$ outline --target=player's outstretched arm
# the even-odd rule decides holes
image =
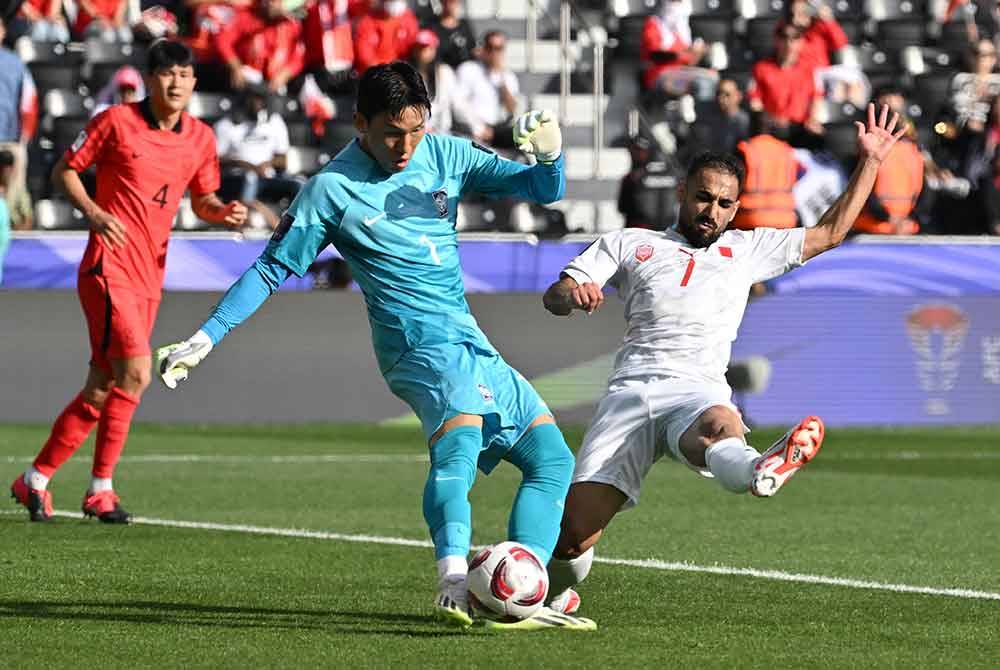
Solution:
[[[859,160],[845,191],[823,215],[816,226],[806,231],[802,257],[805,261],[838,245],[843,241],[861,212],[873,189],[879,168],[895,144],[906,132],[905,125],[897,130],[899,115],[895,112],[889,117],[889,106],[883,105],[877,119],[875,104],[868,104],[867,125],[857,121]]]
[[[563,274],[559,280],[553,283],[547,290],[543,296],[543,305],[551,313],[558,316],[569,316],[574,308],[592,313],[603,304],[604,297],[600,286],[594,282],[579,283],[573,278]]]
[[[291,273],[287,267],[270,257],[266,250],[229,290],[216,306],[207,320],[195,334],[183,341],[159,347],[155,353],[155,372],[169,389],[175,389],[180,381],[187,379],[190,370],[203,361],[211,351],[229,331],[251,316]]]

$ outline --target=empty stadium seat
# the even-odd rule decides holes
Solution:
[[[617,0],[612,3],[612,10],[615,15],[620,17],[631,16],[645,16],[655,12],[662,0]]]
[[[845,162],[853,159],[857,151],[857,135],[858,131],[853,121],[844,121],[837,123],[827,124],[824,128],[824,138],[827,150],[840,161]]]
[[[57,156],[62,154],[66,149],[72,145],[86,125],[88,119],[77,117],[60,117],[52,120],[52,128],[48,135],[48,139],[52,142],[53,148]]]
[[[93,101],[88,97],[82,95],[76,91],[60,89],[50,89],[43,96],[42,113],[53,118],[67,117],[84,118],[89,117],[93,106]]]
[[[304,146],[291,146],[286,155],[286,170],[289,174],[294,175],[310,176],[320,170],[329,159],[329,155],[314,147]]]
[[[696,15],[711,14],[717,16],[731,17],[736,14],[736,5],[738,0],[692,0],[692,15]]]
[[[356,136],[356,131],[352,124],[332,120],[327,122],[324,129],[324,134],[320,141],[320,145],[323,151],[332,157],[338,153],[352,141]]]
[[[865,0],[864,13],[870,18],[876,21],[909,17],[922,17],[924,8],[922,0]]]
[[[690,25],[693,37],[699,37],[709,43],[720,42],[724,44],[729,44],[733,29],[733,23],[731,18],[717,15],[694,15],[690,17]]]
[[[286,125],[289,137],[289,142],[293,145],[311,145],[316,143],[309,122],[298,119],[286,119]]]
[[[63,199],[43,199],[36,202],[34,208],[34,218],[35,226],[42,230],[55,230],[82,229],[87,227],[87,223],[82,214],[75,210],[71,203]]]
[[[955,20],[940,25],[940,32],[937,42],[937,46],[956,55],[964,55],[971,47],[967,27],[963,21],[953,21]],[[987,32],[980,31],[980,34],[990,34]]]
[[[879,21],[877,25],[875,42],[879,47],[888,51],[899,51],[908,46],[922,44],[925,38],[925,23],[923,17],[900,17]]]
[[[218,93],[211,93],[195,91],[190,98],[187,109],[188,113],[211,125],[217,121],[231,109],[233,104],[228,96]]]
[[[774,33],[779,19],[772,17],[752,18],[746,22],[746,33],[745,38],[747,46],[757,59],[764,58],[771,54],[774,50]]]
[[[828,3],[833,11],[835,16],[838,20],[847,19],[856,19],[861,17],[864,13],[864,0],[835,0],[832,2]]]
[[[913,90],[912,101],[921,108],[922,116],[926,118],[932,118],[939,113],[942,107],[948,103],[951,81],[955,73],[947,70],[936,70],[917,75],[913,79]]]
[[[739,13],[743,18],[750,19],[766,17],[778,18],[783,12],[785,8],[785,0],[738,0],[740,5]]]
[[[46,91],[54,89],[73,90],[77,89],[80,83],[79,76],[79,68],[72,66],[68,66],[64,63],[48,61],[35,61],[27,64],[40,95],[44,95]]]
[[[903,49],[900,55],[900,61],[904,71],[913,76],[936,70],[946,69],[950,71],[958,68],[954,54],[938,48],[917,46],[911,46]]]
[[[66,44],[47,42],[35,42],[27,37],[20,37],[15,44],[15,50],[20,59],[26,64],[36,62],[58,62],[66,66],[78,66],[82,61],[81,51],[68,48]]]
[[[824,124],[837,123],[853,121],[859,118],[859,111],[852,103],[834,102],[827,100],[823,100],[819,105],[819,121]]]

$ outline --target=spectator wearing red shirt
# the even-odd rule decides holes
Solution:
[[[814,65],[805,61],[800,57],[803,44],[802,33],[794,24],[783,23],[776,30],[776,50],[774,56],[757,62],[753,67],[752,78],[748,92],[751,109],[756,112],[765,111],[777,127],[789,127],[789,139],[794,146],[805,146],[815,144],[815,137],[823,132],[822,125],[818,120],[823,93],[814,76]]]
[[[816,8],[807,0],[793,0],[787,5],[785,21],[794,25],[801,31],[803,41],[800,58],[819,67],[830,66],[831,56],[849,43],[847,36],[835,18],[832,10],[825,4]]]
[[[91,347],[90,370],[83,388],[55,420],[50,437],[27,471],[13,482],[11,489],[16,500],[28,509],[32,521],[47,521],[53,513],[51,494],[46,490],[49,480],[97,426],[97,435],[91,483],[82,505],[84,513],[108,523],[129,523],[130,515],[122,509],[112,487],[112,475],[126,441],[132,417],[151,378],[150,336],[160,301],[169,233],[182,195],[189,189],[195,214],[210,222],[235,226],[245,221],[246,211],[242,203],[223,204],[215,194],[220,178],[212,129],[184,112],[195,85],[191,51],[178,42],[162,41],[152,45],[148,58],[148,98],[139,103],[113,106],[93,119],[56,165],[52,176],[90,223],[90,235],[78,274],[78,293],[87,322]],[[97,192],[91,200],[78,174],[95,163],[97,170]]]
[[[255,9],[241,9],[218,36],[216,43],[219,55],[229,71],[231,86],[236,89],[242,89],[248,80],[266,81],[270,90],[276,92],[283,91],[288,81],[299,74],[304,67],[305,55],[302,25],[285,11],[282,0],[259,0]]]
[[[645,90],[661,90],[672,95],[681,95],[691,92],[694,86],[700,86],[700,82],[707,82],[707,88],[698,96],[704,98],[713,95],[718,76],[712,69],[694,67],[706,53],[707,47],[701,39],[692,40],[689,22],[691,4],[682,0],[666,0],[662,5],[660,12],[649,16],[644,23],[640,48],[640,62],[642,69],[642,83]]]
[[[119,42],[128,43],[132,42],[132,32],[127,20],[128,0],[78,0],[78,11],[73,29],[73,33],[82,39],[95,38],[110,42]]]
[[[361,18],[356,25],[354,37],[355,57],[355,70],[360,77],[370,66],[404,59],[408,57],[419,28],[415,13],[408,7],[406,0],[375,0],[369,14]]]
[[[320,90],[327,95],[336,95],[350,93],[353,88],[354,79],[353,75],[354,51],[349,0],[312,0],[307,6],[307,11],[303,23],[305,50],[305,72],[312,74]]]

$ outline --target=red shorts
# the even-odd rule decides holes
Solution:
[[[87,321],[91,345],[91,364],[111,373],[110,360],[147,356],[151,354],[150,339],[160,301],[141,296],[118,284],[109,284],[105,277],[88,273],[78,276],[78,294]]]

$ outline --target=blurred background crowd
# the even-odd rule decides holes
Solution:
[[[573,0],[46,0],[0,0],[0,196],[13,230],[84,228],[85,223],[49,184],[49,170],[92,116],[108,106],[143,98],[142,70],[146,45],[163,35],[184,39],[196,53],[198,86],[188,111],[215,127],[226,199],[239,198],[252,209],[251,226],[269,229],[306,178],[353,138],[353,93],[358,76],[375,63],[408,59],[424,76],[435,104],[429,130],[466,136],[516,158],[509,131],[512,116],[529,108],[551,107],[560,113],[566,141],[568,197],[550,208],[472,200],[461,208],[460,230],[527,232],[548,236],[601,232],[623,226],[666,228],[676,212],[676,185],[690,156],[703,149],[736,151],[746,160],[748,176],[737,227],[812,225],[844,186],[854,159],[855,123],[870,101],[887,104],[905,119],[907,134],[883,167],[874,194],[854,228],[859,233],[999,235],[1000,224],[1000,74],[997,70],[1000,0],[725,0]],[[187,230],[209,229],[183,206],[175,226]]]

